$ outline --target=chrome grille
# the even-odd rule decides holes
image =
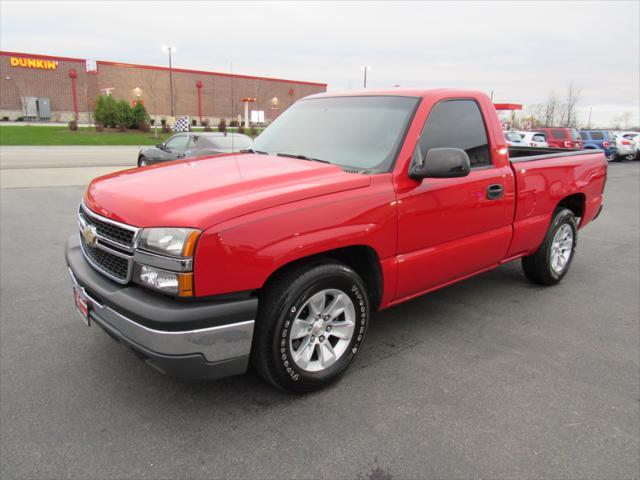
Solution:
[[[96,228],[98,235],[118,246],[124,247],[128,249],[132,249],[134,245],[135,236],[138,230],[137,228],[127,225],[119,223],[98,215],[88,209],[82,204],[79,209],[79,216],[82,222],[87,225],[92,225]]]
[[[124,282],[128,281],[129,267],[130,262],[127,258],[120,257],[106,250],[96,247],[88,246],[85,241],[83,236],[80,235],[82,249],[85,255],[89,259],[91,264],[99,270],[109,274],[108,276],[113,277],[118,280]]]
[[[119,283],[126,284],[131,280],[134,248],[136,239],[139,229],[135,227],[110,220],[87,209],[84,205],[80,205],[78,213],[78,221],[82,251],[89,264],[94,268],[109,278]],[[88,244],[82,232],[89,228],[95,235],[94,241]]]

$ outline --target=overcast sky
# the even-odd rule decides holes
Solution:
[[[579,116],[585,123],[590,107],[594,108],[592,122],[605,124],[624,111],[632,112],[635,125],[640,124],[640,2],[425,2],[339,2],[208,3],[202,2],[33,2],[0,1],[0,46],[2,50],[159,65],[167,63],[161,44],[173,44],[178,48],[173,64],[179,67],[229,72],[231,62],[236,73],[329,83],[329,91],[362,88],[362,65],[370,65],[368,87],[462,87],[494,92],[494,101],[530,104],[543,102],[551,90],[562,96],[571,81],[582,87]]]

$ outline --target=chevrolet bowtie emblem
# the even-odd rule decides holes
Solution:
[[[95,226],[87,225],[82,231],[82,235],[84,239],[86,245],[91,246],[95,245],[97,238],[97,231]]]

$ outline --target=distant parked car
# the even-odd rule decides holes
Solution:
[[[538,128],[535,130],[545,134],[548,143],[550,147],[569,149],[583,149],[583,142],[578,130],[571,128]]]
[[[612,161],[616,160],[617,154],[618,152],[616,144],[615,137],[612,132],[605,130],[583,130],[579,132],[584,143],[584,149],[598,149],[603,150],[608,161]]]
[[[628,159],[626,160],[638,159],[639,151],[638,143],[639,139],[639,135],[638,132],[626,131],[614,131],[613,133],[616,139],[616,144],[618,151],[618,160]]]
[[[512,146],[517,146],[522,147],[529,146],[523,139],[522,135],[516,131],[505,131],[504,134],[507,145]]]
[[[527,146],[544,148],[549,147],[545,134],[541,132],[535,131],[519,131],[519,133],[522,137]]]
[[[154,164],[178,159],[213,155],[236,152],[250,148],[253,143],[250,137],[242,134],[215,132],[192,132],[188,133],[179,133],[168,139],[165,143],[156,145],[155,147],[145,148],[140,151],[138,157],[138,166],[141,167]]]

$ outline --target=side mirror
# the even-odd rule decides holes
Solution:
[[[464,150],[456,148],[432,148],[427,153],[426,158],[412,164],[409,170],[409,176],[414,179],[433,178],[454,178],[467,176],[470,171],[470,160],[467,154]]]
[[[162,143],[156,145],[156,148],[163,150],[165,150],[165,145]]]

